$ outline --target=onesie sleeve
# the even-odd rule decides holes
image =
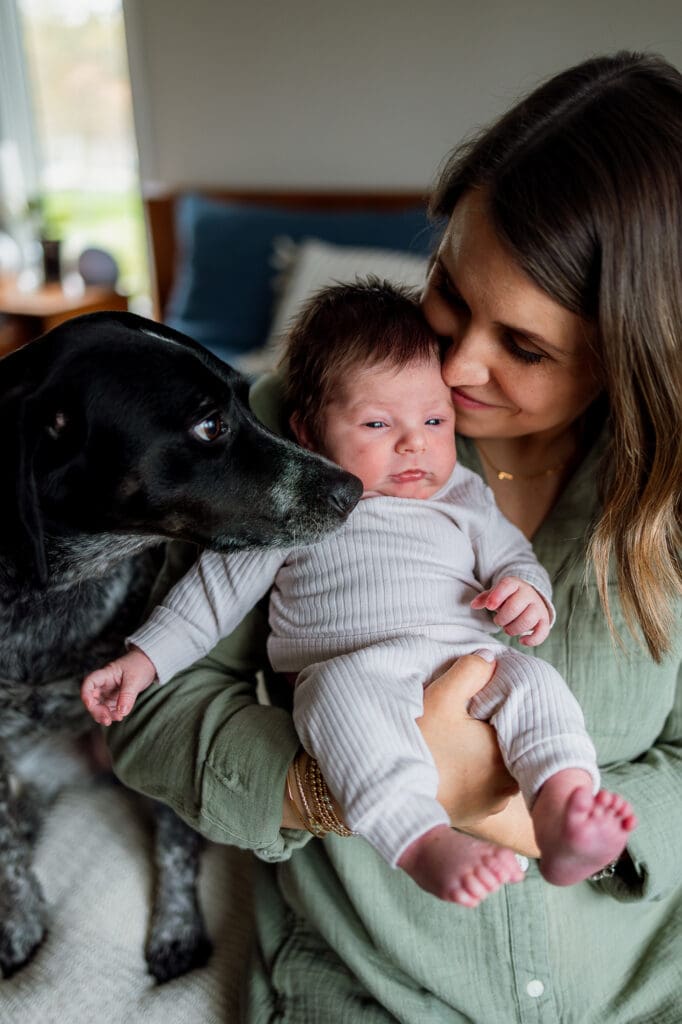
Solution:
[[[262,860],[273,861],[288,859],[293,851],[311,839],[307,832],[281,828],[286,772],[300,745],[289,710],[258,702],[257,671],[268,671],[265,649],[268,632],[266,597],[229,636],[222,639],[208,655],[170,680],[164,687],[150,687],[139,696],[131,716],[106,731],[115,773],[126,786],[171,806],[182,819],[210,840],[254,851]]]
[[[226,556],[209,551],[204,552],[196,563],[157,606],[143,626],[128,638],[128,642],[141,649],[153,662],[160,683],[166,683],[172,676],[208,653],[218,642],[221,637],[229,634],[271,587],[277,572],[287,555],[279,549],[239,552]]]
[[[484,589],[490,589],[505,576],[515,576],[529,583],[541,595],[550,612],[550,625],[554,625],[556,614],[552,601],[552,589],[549,575],[536,557],[531,544],[519,529],[510,522],[500,511],[489,488],[485,488],[485,511],[482,517],[483,529],[471,538],[476,558],[477,577]]]

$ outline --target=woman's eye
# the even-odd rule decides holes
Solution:
[[[227,432],[227,428],[220,416],[217,413],[207,417],[192,427],[191,432],[194,437],[199,440],[206,443],[211,443]]]
[[[467,306],[459,292],[455,289],[450,280],[441,270],[436,270],[434,280],[434,286],[437,293],[447,301],[449,305],[458,310],[468,310]]]
[[[530,351],[518,345],[515,337],[511,334],[505,334],[505,341],[510,352],[513,357],[528,364],[538,364],[545,358],[543,354]]]

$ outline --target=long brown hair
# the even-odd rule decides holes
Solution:
[[[608,403],[611,441],[602,472],[602,512],[589,540],[589,555],[609,625],[615,631],[608,596],[609,568],[614,563],[620,599],[628,629],[636,635],[639,627],[651,654],[658,662],[670,646],[677,597],[681,590],[680,539],[681,422],[682,246],[682,75],[658,56],[624,52],[587,61],[552,78],[529,95],[490,128],[454,151],[444,166],[430,203],[432,215],[449,217],[462,194],[471,189],[485,189],[496,231],[517,262],[534,282],[565,307],[597,325],[596,355]]]

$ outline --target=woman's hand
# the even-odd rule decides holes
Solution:
[[[470,717],[467,710],[471,697],[485,686],[493,676],[495,665],[475,655],[468,655],[460,658],[424,691],[424,715],[417,723],[436,763],[439,775],[438,798],[448,812],[454,827],[465,828],[502,811],[519,788],[508,773],[502,760],[495,731],[490,725]]]
[[[502,760],[495,731],[492,726],[470,717],[467,710],[472,696],[485,686],[493,676],[495,665],[475,655],[467,655],[459,659],[424,691],[424,714],[417,723],[434,758],[439,774],[438,798],[449,814],[453,826],[474,836],[504,845],[528,856],[538,856],[531,820],[516,783],[508,773]],[[284,793],[283,827],[301,829],[301,808],[298,802],[292,803],[293,790]],[[333,801],[337,815],[343,819],[341,808]]]
[[[424,695],[424,714],[418,724],[435,760],[440,779],[438,798],[450,815],[452,824],[460,830],[479,838],[507,846],[528,857],[539,857],[530,815],[516,784],[503,765],[495,731],[490,725],[470,717],[467,710],[470,699],[492,679],[495,666],[474,654],[457,659],[453,666],[427,688]]]

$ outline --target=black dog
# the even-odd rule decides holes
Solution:
[[[78,736],[93,727],[78,696],[83,674],[122,653],[124,637],[140,622],[158,566],[162,538],[176,538],[222,551],[244,547],[308,542],[342,523],[360,497],[361,482],[325,460],[271,434],[250,414],[245,380],[190,339],[156,323],[128,314],[96,313],[70,321],[0,361],[0,459],[4,489],[0,509],[0,969],[7,976],[27,962],[42,941],[46,928],[44,900],[30,865],[30,847],[46,799],[53,795],[54,780],[41,771],[29,778],[37,749],[57,732]],[[210,949],[195,894],[199,838],[162,805],[157,805],[157,889],[146,956],[151,973],[161,982],[205,961]]]

